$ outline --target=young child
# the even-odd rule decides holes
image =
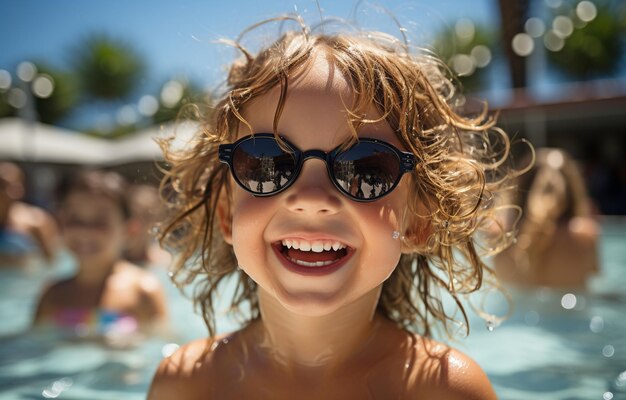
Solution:
[[[162,220],[163,209],[157,186],[143,183],[131,185],[128,191],[129,206],[130,212],[130,220],[124,255],[126,259],[134,263],[143,267],[169,265],[169,254],[158,245],[152,232],[153,228],[158,221]]]
[[[52,264],[56,256],[59,245],[57,224],[49,213],[43,209],[21,201],[25,191],[24,184],[24,174],[19,166],[11,162],[2,161],[0,165],[0,267],[20,267],[28,265],[30,259],[34,256],[40,256],[47,264]]]
[[[553,148],[544,148],[537,151],[535,163],[529,172],[519,177],[517,190],[514,197],[514,202],[522,211],[522,216],[517,243],[495,257],[495,266],[498,277],[503,281],[516,286],[534,287],[539,286],[566,289],[584,289],[591,277],[599,272],[598,241],[600,229],[591,212],[591,202],[587,192],[583,177],[574,159],[564,150]]]
[[[251,316],[240,331],[191,342],[161,362],[152,384],[148,399],[495,399],[494,391],[482,369],[464,354],[429,338],[437,323],[452,322],[451,312],[443,308],[438,291],[445,290],[455,296],[478,289],[488,268],[477,255],[476,230],[489,216],[492,197],[509,173],[501,174],[508,151],[508,139],[483,112],[475,118],[464,118],[455,112],[453,87],[432,56],[412,54],[404,44],[379,33],[314,34],[305,29],[287,33],[255,56],[237,44],[245,58],[230,68],[229,89],[201,131],[193,147],[175,151],[164,146],[171,167],[163,183],[163,193],[176,213],[163,230],[163,241],[177,251],[174,279],[180,283],[199,280],[194,300],[201,305],[211,336],[215,333],[213,297],[220,282],[234,275],[239,285],[232,301],[232,308],[250,310]]]
[[[166,320],[166,311],[163,289],[155,276],[122,258],[125,242],[129,210],[126,196],[127,184],[118,173],[95,170],[88,170],[75,174],[61,184],[59,192],[59,220],[65,246],[75,257],[77,264],[77,274],[71,278],[55,283],[44,292],[38,304],[35,319],[35,324],[50,324],[76,331],[79,335],[96,336],[122,335],[162,325]]]

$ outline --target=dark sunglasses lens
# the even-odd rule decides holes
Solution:
[[[378,143],[361,142],[335,157],[332,168],[338,184],[348,194],[358,199],[367,200],[375,199],[384,195],[393,188],[400,175],[400,161],[397,155],[387,147]]]
[[[286,152],[282,149],[275,139],[266,137],[264,138],[251,138],[239,144],[233,154],[233,163],[234,175],[237,181],[243,186],[252,192],[258,194],[270,194],[278,191],[284,188],[292,180],[296,170],[296,159],[294,154]]]

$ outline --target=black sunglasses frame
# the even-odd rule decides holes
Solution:
[[[328,174],[331,181],[340,192],[352,200],[359,202],[369,202],[378,200],[392,192],[396,187],[405,173],[414,170],[417,163],[417,158],[413,153],[401,151],[394,146],[382,140],[370,138],[359,138],[357,143],[353,146],[343,149],[339,146],[329,152],[325,152],[318,149],[314,149],[303,151],[298,148],[281,135],[281,139],[294,156],[295,170],[290,180],[283,186],[275,191],[264,193],[258,193],[245,186],[239,179],[235,173],[235,168],[233,164],[233,155],[236,150],[241,144],[250,140],[259,139],[272,139],[279,145],[275,135],[270,133],[256,133],[239,139],[233,143],[219,145],[218,152],[219,161],[228,165],[234,179],[241,188],[257,197],[266,197],[275,195],[289,188],[298,178],[303,165],[306,160],[313,158],[317,158],[325,161]],[[393,183],[386,192],[375,198],[359,198],[346,191],[338,182],[332,169],[332,164],[337,157],[360,143],[371,143],[381,145],[387,149],[398,158],[399,170],[399,174]]]

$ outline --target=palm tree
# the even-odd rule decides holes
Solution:
[[[513,49],[512,43],[515,36],[519,33],[524,32],[524,27],[528,14],[530,0],[498,0],[498,4],[501,18],[501,35],[504,49],[508,61],[512,88],[523,88],[527,86],[527,79],[526,62],[524,57],[517,54]]]
[[[126,98],[135,91],[146,69],[143,60],[133,47],[126,43],[103,34],[94,34],[89,36],[77,47],[73,62],[76,73],[80,80],[82,90],[92,98],[112,101]]]
[[[184,78],[176,78],[168,81],[163,85],[161,90],[159,106],[152,118],[153,122],[157,124],[182,119],[193,118],[192,111],[188,106],[193,105],[197,105],[202,113],[207,112],[210,104],[210,100],[207,94],[201,89],[199,85]]]
[[[38,115],[38,120],[48,124],[56,124],[65,117],[73,110],[77,103],[79,95],[77,82],[74,76],[70,73],[50,67],[43,63],[35,63],[40,76],[46,77],[52,82],[53,88],[51,93],[47,96],[39,96],[36,92],[34,98],[36,111]]]
[[[479,26],[466,19],[461,19],[453,26],[445,28],[436,35],[433,45],[435,54],[446,63],[450,70],[458,79],[464,90],[471,92],[484,88],[486,73],[495,54],[494,33],[485,27]]]
[[[565,5],[556,11],[556,15],[572,16],[574,28],[570,36],[563,39],[562,48],[549,52],[548,58],[553,65],[568,76],[577,80],[586,80],[596,77],[609,75],[615,72],[619,68],[624,52],[624,21],[619,21],[619,11],[612,3],[597,3],[595,17],[589,21],[582,21],[575,11]]]
[[[56,124],[71,112],[77,104],[79,94],[76,80],[72,74],[54,68],[43,62],[36,62],[32,64],[36,73],[32,81],[19,83],[13,87],[21,92],[28,91],[24,96],[31,96],[34,114],[33,117],[42,122],[49,124]],[[0,92],[0,118],[20,115],[19,107],[26,107],[26,104],[19,106],[9,101],[10,93],[9,91]]]

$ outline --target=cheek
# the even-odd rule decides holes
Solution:
[[[252,261],[260,260],[260,257],[264,257],[263,252],[265,247],[263,234],[269,220],[272,198],[263,199],[254,197],[245,193],[235,193],[232,206],[232,244],[238,261],[245,266]]]
[[[403,207],[397,199],[390,198],[382,200],[384,204],[367,204],[362,207],[358,220],[361,225],[361,229],[364,239],[364,250],[362,256],[365,263],[368,267],[365,271],[371,278],[379,283],[383,281],[392,273],[400,259],[402,247],[400,239],[393,236],[395,231],[400,231],[400,222],[403,212]]]

